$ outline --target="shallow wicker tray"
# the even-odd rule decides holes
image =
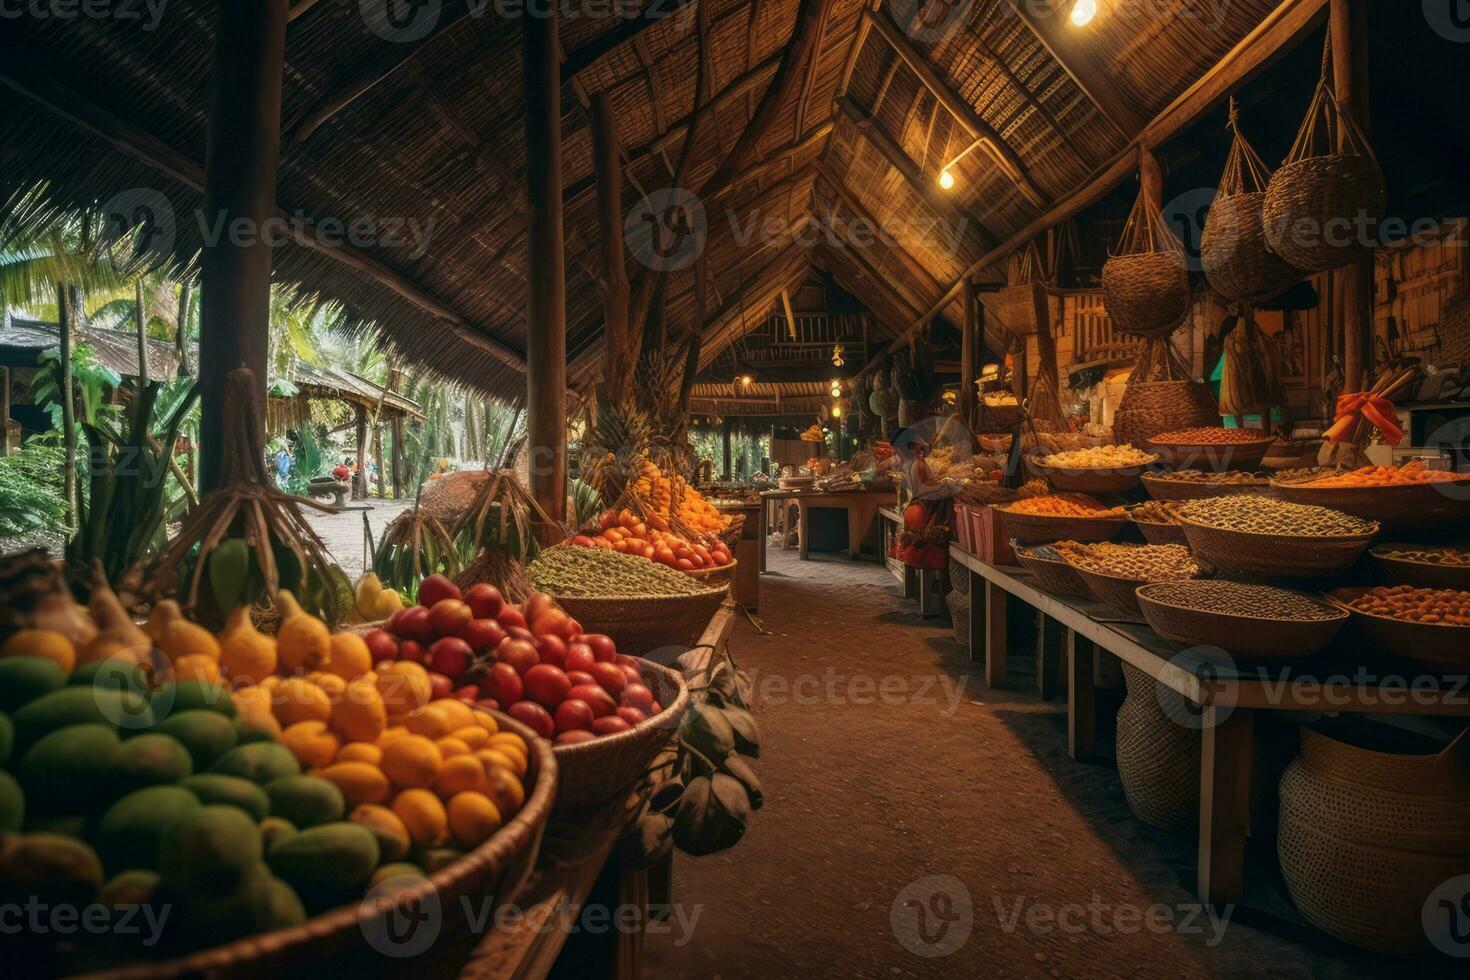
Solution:
[[[322,971],[329,976],[351,963],[363,968],[384,962],[382,953],[370,945],[374,936],[396,948],[395,921],[400,915],[416,919],[426,907],[442,910],[438,940],[424,955],[429,956],[451,944],[465,930],[465,908],[481,909],[480,898],[491,897],[495,907],[504,907],[515,899],[531,876],[558,790],[559,770],[551,745],[521,723],[500,712],[492,712],[501,730],[518,733],[528,746],[527,795],[523,807],[488,840],[457,861],[393,895],[377,894],[374,901],[352,902],[311,918],[300,926],[258,934],[172,960],[107,970],[106,977],[115,978],[299,976]]]
[[[1377,529],[1358,535],[1313,536],[1252,533],[1210,527],[1181,516],[1180,520],[1190,548],[1199,564],[1227,573],[1265,580],[1297,580],[1329,577],[1344,573],[1359,559],[1377,533]]]
[[[1153,499],[1164,501],[1186,501],[1242,493],[1266,493],[1272,488],[1270,482],[1264,478],[1252,483],[1225,484],[1161,479],[1146,473],[1139,480]]]
[[[1150,592],[1154,585],[1167,585],[1172,583],[1155,583],[1139,587],[1135,593],[1141,612],[1151,628],[1166,639],[1190,646],[1213,646],[1241,656],[1260,657],[1309,657],[1327,647],[1348,619],[1346,612],[1332,619],[1316,621],[1267,619],[1201,610],[1164,602],[1151,597]]]
[[[733,559],[729,564],[722,566],[684,571],[685,574],[692,578],[703,582],[711,588],[721,584],[727,584],[733,579],[734,573],[738,565],[738,559]]]
[[[1326,507],[1379,523],[1385,530],[1397,532],[1425,532],[1465,526],[1470,520],[1470,477],[1442,483],[1384,487],[1313,488],[1308,485],[1272,482],[1272,491],[1276,496],[1289,501]]]
[[[1013,541],[1011,545],[1020,564],[1035,575],[1042,590],[1054,595],[1087,598],[1092,594],[1076,568],[1064,561],[1047,559],[1035,555],[1025,546]]]
[[[1057,467],[1046,465],[1035,455],[1030,455],[1025,458],[1025,466],[1034,477],[1046,479],[1056,490],[1092,494],[1122,493],[1138,485],[1140,476],[1148,470],[1152,463],[1126,467],[1104,468],[1077,468]]]
[[[1181,525],[1174,523],[1165,523],[1137,520],[1130,511],[1128,519],[1131,523],[1138,528],[1147,543],[1156,545],[1173,544],[1187,546],[1187,540]]]
[[[612,637],[620,652],[641,656],[664,646],[687,647],[697,639],[728,594],[728,582],[696,593],[677,596],[595,597],[555,596],[556,601],[589,632],[600,632]]]
[[[1230,470],[1256,470],[1277,439],[1273,436],[1243,443],[1221,444],[1193,444],[1166,442],[1147,439],[1148,448],[1158,454],[1164,464],[1177,468],[1201,469],[1210,472],[1222,472]]]
[[[1135,592],[1147,580],[1125,578],[1096,572],[1074,566],[1080,577],[1086,584],[1092,595],[1105,604],[1126,613],[1137,614],[1141,612]]]
[[[1371,614],[1351,608],[1347,603],[1368,590],[1360,587],[1339,589],[1327,594],[1327,599],[1350,615],[1351,626],[1373,646],[1384,652],[1404,658],[1425,669],[1447,673],[1461,673],[1470,667],[1470,627],[1456,625],[1419,623]]]
[[[1007,536],[1022,544],[1048,543],[1060,540],[1073,540],[1084,543],[1111,541],[1121,535],[1129,522],[1126,517],[1070,517],[1014,513],[1001,506],[996,508]]]
[[[557,745],[552,748],[561,776],[561,787],[556,797],[554,810],[558,813],[603,803],[631,793],[646,774],[650,764],[673,737],[689,704],[689,690],[680,672],[640,659],[639,670],[663,711],[628,731],[573,745]]]
[[[1399,548],[1413,548],[1415,545],[1393,544],[1383,544],[1370,549],[1369,555],[1381,578],[1389,584],[1404,584],[1420,587],[1456,589],[1470,591],[1470,566],[1459,566],[1391,557],[1383,552]]]

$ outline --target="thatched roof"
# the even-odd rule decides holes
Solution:
[[[564,17],[561,23],[568,339],[574,384],[599,367],[601,310],[596,280],[599,263],[588,93],[609,91],[625,163],[626,209],[669,186],[694,116],[703,117],[684,186],[700,190],[715,176],[770,92],[786,93],[747,158],[706,204],[712,305],[700,365],[715,366],[731,344],[763,323],[775,298],[821,269],[872,311],[875,350],[923,320],[962,318],[958,285],[966,274],[1001,281],[1005,255],[1055,217],[1058,203],[1080,209],[1129,177],[1140,131],[1253,32],[1275,31],[1295,42],[1321,22],[1326,0],[1111,3],[1086,30],[1069,29],[1064,0],[959,0],[951,4],[893,0],[664,0],[654,16]],[[393,44],[365,22],[358,3],[300,1],[288,34],[279,205],[318,227],[366,220],[378,239],[335,250],[289,244],[276,251],[276,277],[343,303],[359,322],[376,322],[405,357],[488,391],[518,396],[526,337],[524,115],[518,19],[495,17],[495,4],[444,0],[435,28],[419,41]],[[194,256],[211,79],[213,0],[176,0],[151,31],[114,19],[5,21],[0,83],[15,93],[0,120],[0,201],[42,180],[48,205],[75,206],[163,201],[176,217],[166,249],[178,259]],[[685,269],[669,277],[668,324],[675,339],[693,327],[692,274]],[[812,245],[747,233],[774,220],[785,228],[836,226]],[[711,102],[696,110],[700,17],[707,19]],[[856,247],[845,238],[858,218],[888,230],[883,242]],[[953,166],[957,187],[947,195],[935,186],[939,170],[977,140],[982,144]],[[789,64],[808,32],[817,37],[812,59]],[[991,345],[1004,346],[1004,325],[990,318]],[[1108,186],[1075,195],[1100,173]],[[1177,135],[1166,117],[1156,136]]]

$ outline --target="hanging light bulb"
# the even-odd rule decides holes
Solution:
[[[832,398],[837,398],[841,396],[841,384],[839,380],[835,379],[831,382],[830,391]]]
[[[740,376],[739,381],[742,386],[748,387],[753,384],[753,376],[747,373]]]
[[[955,178],[950,170],[946,169],[941,172],[938,180],[939,186],[945,190],[949,190],[953,188],[955,183]],[[1088,2],[1088,0],[1080,0],[1080,2]]]
[[[1099,10],[1097,0],[1076,0],[1070,12],[1069,19],[1074,26],[1081,27],[1085,26],[1093,20]]]
[[[834,404],[831,410],[831,414],[833,418],[841,418],[842,414],[842,409],[840,405]]]

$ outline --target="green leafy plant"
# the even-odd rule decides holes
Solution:
[[[62,496],[60,476],[65,457],[61,450],[40,440],[32,439],[18,451],[0,459],[0,537],[18,537],[37,533],[60,534],[65,531],[65,502]]]

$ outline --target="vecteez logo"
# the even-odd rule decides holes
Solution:
[[[1422,0],[1422,10],[1428,24],[1438,34],[1447,40],[1457,43],[1470,43],[1470,0]]]
[[[677,271],[690,267],[704,250],[708,233],[708,220],[703,204],[695,194],[683,188],[674,187],[656,191],[643,198],[626,215],[624,228],[625,246],[635,259],[647,268],[659,271]]]
[[[359,8],[362,18],[372,32],[387,41],[398,43],[413,43],[424,39],[438,26],[443,12],[443,0],[359,0]]]

